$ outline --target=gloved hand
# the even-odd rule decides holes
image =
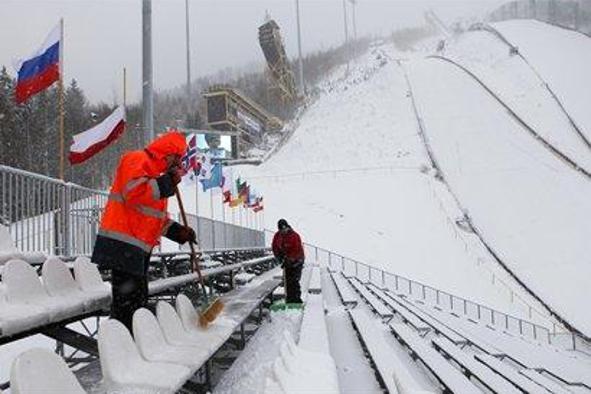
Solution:
[[[180,226],[179,230],[178,228],[177,241],[181,244],[183,244],[187,242],[191,242],[195,244],[197,243],[196,234],[194,230],[191,227],[187,226]]]
[[[184,174],[184,170],[180,167],[175,167],[173,168],[172,168],[167,172],[170,177],[170,178],[173,183],[173,185],[178,185],[181,181],[182,178]]]

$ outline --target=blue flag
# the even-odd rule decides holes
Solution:
[[[213,165],[210,172],[210,178],[206,179],[201,179],[200,181],[203,187],[204,192],[210,189],[223,186],[224,180],[222,170],[222,164],[218,162]]]

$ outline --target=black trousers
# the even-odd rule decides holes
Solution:
[[[118,320],[124,324],[133,335],[132,326],[132,318],[135,311],[147,305],[148,291],[148,283],[147,272],[143,275],[139,275],[120,270],[112,269],[112,297],[113,299],[111,313],[111,317]]]
[[[293,263],[289,262],[284,262],[285,278],[286,303],[302,303],[301,296],[301,292],[300,281],[302,273],[303,265],[303,261]]]

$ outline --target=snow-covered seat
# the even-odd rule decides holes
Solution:
[[[44,316],[49,315],[49,322],[56,322],[79,314],[82,306],[79,301],[66,298],[62,296],[50,297],[38,277],[35,269],[27,263],[21,260],[11,260],[5,266],[3,272],[3,282],[6,287],[6,300],[8,304],[27,311],[26,315],[22,316],[19,312],[14,311],[19,317],[13,316],[9,318],[10,322],[6,326],[11,328],[5,330],[5,325],[3,322],[3,334],[8,331],[15,332],[20,331],[40,325],[47,322]],[[1,310],[0,314],[4,315],[5,310]],[[34,325],[32,319],[36,322]]]
[[[202,364],[198,361],[195,349],[167,343],[161,328],[155,316],[148,309],[142,308],[134,312],[133,321],[133,329],[135,341],[142,356],[148,361],[169,363],[183,365],[189,368],[194,374]]]
[[[0,282],[0,336],[7,336],[49,323],[49,314],[41,307],[19,303],[9,303],[6,296],[7,290],[4,284]]]
[[[39,264],[44,262],[46,258],[45,254],[38,252],[22,252],[17,249],[14,245],[13,241],[8,230],[5,226],[0,226],[0,265],[2,265],[13,259],[18,259],[23,260],[32,264]]]
[[[156,308],[156,316],[168,344],[182,346],[203,347],[204,343],[199,337],[185,330],[180,318],[175,310],[171,305],[164,301],[158,301]]]
[[[339,387],[337,370],[335,362],[330,355],[301,349],[296,345],[288,331],[284,331],[284,340],[280,348],[280,355],[275,361],[272,368],[272,374],[266,379],[265,388],[265,394],[276,393],[296,393],[309,392],[340,393]]]
[[[63,261],[56,257],[49,257],[42,266],[42,277],[44,286],[50,296],[67,298],[73,301],[78,301],[79,308],[78,313],[93,311],[100,308],[100,303],[94,295],[85,293],[81,290],[72,276],[69,269]]]
[[[84,390],[63,359],[56,354],[46,349],[35,348],[26,351],[18,356],[14,361],[12,365],[10,376],[11,385],[10,389],[13,394],[63,393],[72,394],[85,394]]]
[[[108,391],[127,391],[140,390],[172,393],[177,391],[188,379],[192,375],[190,369],[185,366],[158,362],[150,362],[143,359],[129,332],[122,323],[113,319],[109,319],[101,324],[98,337],[98,344],[101,367],[105,385]]]
[[[104,282],[98,270],[97,265],[92,263],[89,258],[80,255],[73,263],[74,278],[79,289],[85,293],[93,296],[98,304],[105,307],[109,305],[111,298],[111,286],[108,282]]]
[[[205,334],[205,330],[198,325],[199,317],[196,310],[193,305],[189,298],[185,295],[181,293],[177,297],[175,302],[176,310],[186,331],[201,335]]]

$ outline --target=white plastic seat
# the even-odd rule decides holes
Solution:
[[[175,302],[176,310],[186,331],[193,332],[198,334],[202,334],[205,330],[200,327],[198,323],[199,321],[199,317],[195,308],[189,298],[183,293],[178,294]]]
[[[69,269],[63,261],[56,257],[49,257],[42,266],[42,277],[44,286],[48,293],[52,297],[57,297],[66,298],[72,302],[77,301],[78,307],[77,312],[81,313],[92,309],[95,310],[93,296],[85,294],[79,288],[71,274]]]
[[[73,264],[74,275],[76,283],[81,290],[87,292],[103,292],[110,293],[111,287],[109,283],[103,281],[99,272],[96,264],[92,263],[88,257],[80,256],[76,258]]]
[[[35,348],[26,351],[18,356],[13,362],[10,375],[11,387],[10,385],[11,393],[16,394],[61,393],[74,394],[85,394],[84,390],[63,359],[56,354],[46,349]]]
[[[27,309],[34,310],[40,309],[49,316],[49,322],[53,322],[74,316],[80,312],[80,301],[69,299],[65,297],[50,297],[38,277],[35,269],[27,263],[21,260],[11,260],[5,266],[3,272],[3,282],[6,287],[6,299],[8,304],[15,305],[26,305]]]
[[[141,308],[134,313],[133,320],[133,327],[134,337],[138,348],[141,354],[147,361],[168,363],[184,365],[190,369],[192,373],[196,372],[202,364],[197,359],[196,349],[189,347],[184,347],[167,344],[164,335],[156,318],[150,311],[145,308]]]
[[[99,272],[97,265],[92,263],[87,257],[79,256],[73,264],[73,268],[75,281],[79,289],[93,299],[93,307],[106,308],[110,305],[111,297],[111,287],[109,283],[103,281]]]
[[[107,391],[126,391],[141,390],[172,393],[177,391],[191,375],[191,371],[186,366],[164,363],[147,361],[142,358],[129,332],[121,322],[111,319],[101,323],[98,338],[98,345],[102,372]]]
[[[156,308],[156,316],[166,340],[170,345],[185,346],[200,347],[204,346],[207,342],[203,341],[196,335],[185,330],[181,321],[175,309],[169,304],[163,301],[158,301]]]
[[[5,226],[0,226],[0,265],[2,265],[13,259],[19,259],[33,264],[36,263],[43,263],[47,257],[43,253],[39,252],[21,252],[15,247],[11,236],[8,230]]]

